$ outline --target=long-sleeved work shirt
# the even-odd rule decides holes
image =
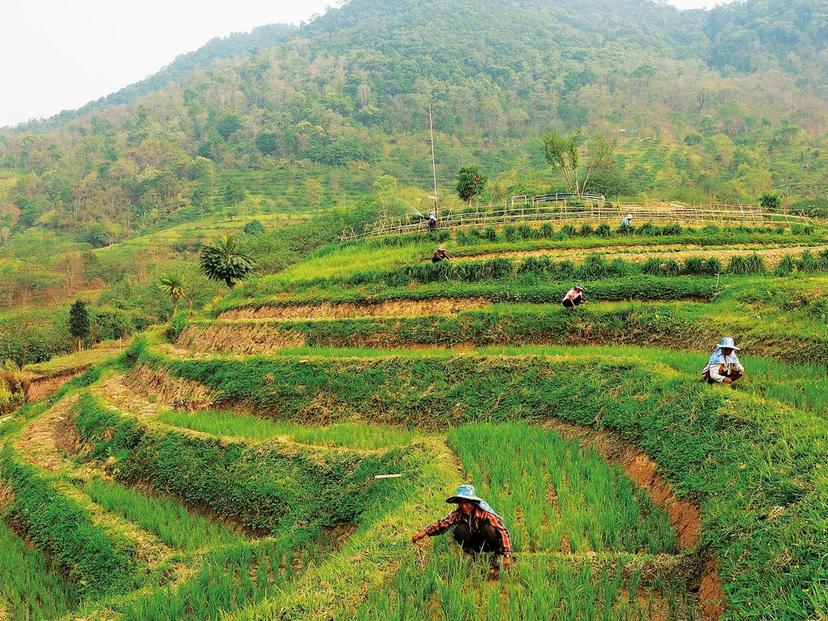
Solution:
[[[485,524],[490,524],[500,533],[502,548],[498,553],[507,558],[511,557],[512,549],[510,535],[501,518],[495,514],[484,510],[480,506],[476,506],[471,514],[465,514],[459,508],[449,514],[444,518],[427,527],[425,531],[428,536],[440,535],[459,523],[467,523],[472,532],[481,532]]]

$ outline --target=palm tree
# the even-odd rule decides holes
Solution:
[[[214,243],[206,246],[202,249],[200,263],[202,271],[210,280],[223,281],[231,290],[238,281],[243,279],[246,275],[255,265],[253,259],[241,250],[233,237],[228,234]]]
[[[173,303],[173,316],[176,314],[178,305],[185,294],[183,282],[180,276],[175,274],[167,274],[161,278],[160,283],[162,290],[168,295],[169,295]]]

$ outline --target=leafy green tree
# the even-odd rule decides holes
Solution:
[[[78,350],[80,350],[83,342],[90,335],[90,320],[86,305],[82,300],[76,300],[72,305],[70,309],[69,323],[70,333],[72,337],[76,340]]]
[[[456,189],[459,197],[471,206],[472,199],[482,193],[487,183],[487,179],[478,166],[467,167],[461,168],[458,174],[458,179]]]
[[[779,210],[781,206],[781,200],[779,196],[771,193],[763,193],[759,198],[759,203],[762,208],[773,211],[774,210]]]
[[[585,149],[586,155],[586,164],[581,166],[581,130],[567,135],[563,135],[551,132],[543,136],[542,143],[542,149],[545,160],[552,168],[561,174],[568,189],[574,194],[580,194],[586,191],[593,173],[599,169],[607,167],[612,163],[612,148],[609,142],[601,136],[596,136]]]
[[[243,127],[241,116],[233,114],[234,115],[228,115],[222,118],[219,123],[217,129],[222,138],[226,140]]]
[[[245,197],[245,191],[235,179],[231,179],[225,187],[224,196],[226,202],[232,205],[241,202]]]
[[[245,224],[243,228],[243,232],[248,235],[260,235],[265,233],[264,227],[259,220],[255,219]]]
[[[397,194],[398,190],[398,183],[395,177],[388,175],[383,175],[374,180],[373,188],[382,206],[384,218],[388,216],[388,206]]]
[[[184,298],[185,294],[183,281],[180,276],[173,274],[167,274],[162,277],[160,281],[160,285],[162,289],[171,299],[173,305],[172,316],[176,314],[179,303]]]
[[[231,290],[238,281],[242,280],[255,265],[253,259],[242,250],[231,235],[227,235],[212,244],[205,246],[202,250],[200,262],[202,271],[210,280],[223,281]]]

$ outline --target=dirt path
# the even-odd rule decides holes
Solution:
[[[774,267],[786,256],[799,257],[804,251],[809,250],[815,254],[828,249],[828,245],[808,246],[776,246],[765,244],[745,244],[713,248],[688,244],[682,245],[646,246],[616,247],[605,247],[589,249],[568,249],[564,250],[552,249],[495,252],[457,257],[457,261],[475,261],[498,258],[511,258],[515,259],[542,256],[557,260],[569,260],[575,263],[583,263],[588,255],[599,253],[607,260],[618,259],[637,262],[652,258],[681,261],[691,257],[708,258],[716,258],[724,264],[734,256],[750,256],[755,253],[762,257],[769,267]]]

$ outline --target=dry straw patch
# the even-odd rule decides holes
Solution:
[[[628,261],[641,261],[651,258],[680,261],[696,257],[704,259],[715,258],[725,262],[736,256],[748,257],[755,253],[762,257],[769,267],[775,267],[785,256],[797,256],[808,249],[815,254],[828,249],[828,245],[806,246],[769,246],[768,244],[754,243],[713,248],[696,245],[630,246],[610,246],[585,249],[548,249],[517,251],[504,250],[500,252],[493,252],[457,257],[461,260],[485,260],[499,258],[523,258],[543,256],[558,260],[569,260],[575,263],[583,263],[589,255],[600,253],[606,260],[621,259]]]
[[[216,399],[209,388],[195,381],[172,377],[147,366],[143,365],[134,369],[120,379],[126,390],[115,396],[116,400],[123,396],[121,404],[111,399],[109,393],[103,392],[106,398],[127,411],[136,412],[135,406],[132,402],[136,392],[139,397],[147,397],[146,402],[154,406],[155,412],[148,411],[145,413],[152,414],[157,413],[158,407],[163,406],[193,411],[210,408]],[[142,407],[147,403],[140,403]]]
[[[71,412],[78,398],[77,394],[63,399],[44,414],[36,419],[24,429],[21,435],[16,441],[14,446],[29,463],[50,472],[55,472],[64,465],[64,455],[77,453],[78,444],[71,420]]]
[[[303,304],[299,305],[250,307],[229,310],[222,313],[219,318],[223,320],[254,319],[276,319],[281,320],[304,319],[330,319],[400,317],[431,315],[450,315],[466,310],[476,310],[488,307],[492,302],[483,298],[434,298],[421,300],[394,300],[372,303],[368,302],[360,303],[347,302],[338,304],[324,303],[316,305]]]
[[[208,325],[191,325],[184,330],[176,342],[177,348],[196,353],[259,354],[272,353],[281,349],[293,347],[301,347],[305,345],[305,338],[301,333],[284,331],[267,324],[212,324]]]

